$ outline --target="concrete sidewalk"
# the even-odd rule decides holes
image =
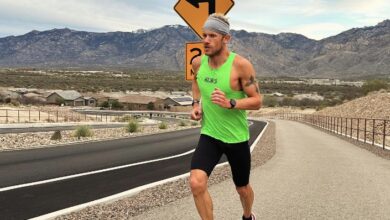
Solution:
[[[255,203],[253,209],[259,219],[390,219],[390,161],[383,159],[338,138],[297,122],[287,121],[276,121],[276,154],[268,163],[253,170],[251,174],[251,183],[255,192]],[[210,187],[210,193],[213,199],[215,219],[232,220],[241,219],[242,211],[240,202],[232,181],[229,180]],[[192,197],[188,197],[156,209],[131,219],[187,219],[199,219]]]

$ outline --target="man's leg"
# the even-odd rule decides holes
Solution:
[[[243,209],[243,216],[246,218],[250,218],[252,213],[252,207],[254,200],[254,193],[249,183],[250,170],[251,164],[251,160],[250,149],[247,141],[242,143],[232,144],[228,144],[225,149],[225,153],[227,157],[230,164],[234,182],[238,193],[240,197],[241,202]]]
[[[207,187],[208,178],[221,157],[223,152],[221,150],[218,146],[218,141],[206,135],[201,134],[198,145],[196,149],[192,158],[191,164],[190,183],[191,188],[197,209],[202,220],[208,220],[213,219],[213,210],[212,201],[209,193]]]
[[[200,216],[202,220],[212,220],[213,218],[213,207],[211,198],[209,193],[207,189],[207,184],[208,178],[207,174],[203,170],[195,169],[196,170],[191,170],[190,177],[190,183],[191,189],[196,206],[197,209]]]
[[[241,202],[243,209],[243,214],[245,218],[247,218],[251,217],[252,211],[252,207],[254,199],[254,193],[249,183],[248,185],[241,187],[236,187],[236,189],[240,197]]]

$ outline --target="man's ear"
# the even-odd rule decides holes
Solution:
[[[225,44],[229,43],[230,39],[231,41],[231,36],[232,35],[228,34],[224,36],[223,37],[223,41]]]

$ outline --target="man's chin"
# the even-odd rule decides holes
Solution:
[[[211,50],[205,50],[204,54],[205,52],[205,55],[210,56],[214,54]]]

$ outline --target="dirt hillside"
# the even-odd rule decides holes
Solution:
[[[386,91],[381,91],[379,92],[372,93],[364,97],[359,98],[345,103],[341,105],[333,107],[329,107],[315,113],[321,115],[333,116],[353,118],[365,118],[386,119],[390,119],[390,92]]]

